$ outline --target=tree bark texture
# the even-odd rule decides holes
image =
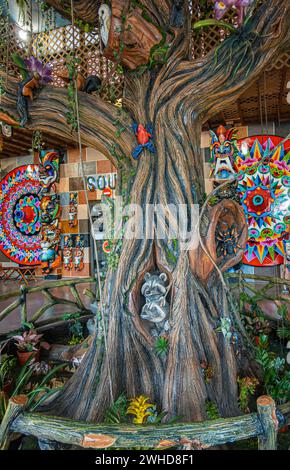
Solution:
[[[223,289],[216,270],[207,256],[201,256],[200,263],[205,263],[209,268],[205,278],[201,275],[196,254],[173,247],[172,241],[158,239],[154,230],[152,238],[123,240],[117,270],[109,270],[104,288],[104,313],[107,332],[107,352],[104,346],[104,339],[96,335],[86,356],[72,379],[45,410],[50,413],[87,421],[101,421],[105,410],[110,404],[109,374],[111,374],[114,398],[124,391],[129,398],[144,393],[171,415],[181,415],[184,421],[206,419],[205,401],[215,401],[222,417],[240,414],[237,402],[237,377],[239,366],[245,362],[246,339],[238,316],[229,293]],[[128,202],[140,205],[185,205],[202,204],[204,197],[204,180],[200,141],[202,125],[209,117],[236,99],[244,90],[285,46],[287,41],[290,5],[287,0],[269,0],[264,2],[255,15],[239,32],[223,42],[218,51],[196,61],[189,61],[190,41],[189,13],[185,14],[184,27],[172,29],[174,36],[165,65],[158,65],[140,75],[133,72],[126,72],[123,104],[128,116],[120,116],[117,107],[79,92],[82,143],[102,151],[114,164],[119,171]],[[157,356],[148,325],[140,316],[142,301],[140,290],[145,273],[153,270],[167,273],[170,283],[170,316],[169,349],[166,357]],[[66,91],[48,88],[43,89],[30,107],[31,127],[68,137],[70,132],[66,122]],[[131,127],[132,121],[153,127],[155,155],[144,149],[137,162],[130,155],[137,143]],[[168,25],[174,2],[164,0],[148,1],[143,2],[150,16],[161,27]],[[236,346],[225,339],[222,333],[216,331],[222,317],[229,316],[240,338]],[[0,108],[15,117],[15,84],[11,81]],[[241,259],[243,249],[239,249],[235,258],[214,259],[222,271]],[[209,224],[210,232],[204,229],[203,240],[211,238],[214,247],[214,232],[216,227]],[[211,380],[206,380],[202,363],[212,368],[213,374]],[[119,119],[126,130],[117,138],[115,121]],[[205,212],[209,222],[214,214],[211,209]],[[241,225],[245,224],[240,213]],[[244,231],[240,238],[245,241]]]

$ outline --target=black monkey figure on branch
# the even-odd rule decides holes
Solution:
[[[184,22],[184,0],[174,0],[173,5],[173,6],[170,17],[170,26],[177,28],[179,28],[183,26]]]

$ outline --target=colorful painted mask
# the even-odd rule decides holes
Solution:
[[[210,176],[217,180],[227,180],[233,177],[236,173],[234,161],[236,155],[238,151],[235,138],[236,129],[234,128],[227,130],[222,126],[219,126],[216,132],[210,131],[211,139],[212,137],[210,148],[211,157],[212,169]]]
[[[59,176],[59,156],[57,152],[49,151],[40,151],[40,169],[39,167],[40,174],[40,180],[42,187],[42,192],[48,192],[51,186],[55,184],[58,180]]]

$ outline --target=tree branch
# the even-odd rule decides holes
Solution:
[[[118,168],[122,159],[122,166],[129,166],[133,162],[130,158],[131,152],[135,144],[134,132],[130,128],[131,124],[130,119],[120,114],[120,110],[111,104],[104,101],[100,98],[83,93],[79,93],[80,122],[82,145],[94,148],[104,154]],[[26,127],[32,129],[38,129],[69,140],[73,142],[77,143],[76,133],[72,134],[70,126],[67,123],[68,102],[66,89],[51,87],[44,87],[29,106],[30,121]],[[0,111],[11,117],[16,121],[20,121],[16,109],[17,82],[9,76],[5,94],[1,96]],[[3,82],[5,83],[5,74],[0,71],[0,77],[4,78]],[[118,129],[126,129],[118,135]],[[112,145],[114,145],[115,150],[112,154]]]
[[[83,21],[92,25],[98,25],[98,9],[102,2],[99,0],[79,0],[74,2],[74,11],[75,17],[80,19]],[[71,14],[70,7],[71,9],[71,4],[70,0],[47,0],[46,3],[57,10],[62,16],[66,18],[71,19]]]
[[[153,21],[161,26],[168,25],[169,18],[174,0],[140,0],[139,4],[146,9],[146,14],[150,16]],[[103,1],[99,0],[79,0],[74,2],[74,11],[75,17],[80,19],[92,25],[98,25],[98,10]],[[54,8],[63,16],[69,19],[71,18],[70,7],[70,0],[47,0],[46,3]]]
[[[217,50],[210,53],[203,59],[192,61],[180,60],[172,70],[169,78],[161,83],[156,90],[161,105],[167,101],[173,93],[176,97],[175,102],[187,109],[195,110],[195,116],[200,116],[203,122],[237,98],[257,78],[267,65],[277,58],[281,51],[286,50],[289,37],[290,0],[266,0],[249,22],[234,33],[219,46]]]

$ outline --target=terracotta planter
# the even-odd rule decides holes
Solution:
[[[27,352],[17,351],[17,353],[18,361],[21,366],[25,365],[26,362],[32,357],[34,357],[36,362],[39,362],[40,352],[39,350],[35,351]]]
[[[284,427],[280,428],[278,432],[281,433],[286,433],[288,431],[289,425],[286,424]]]

